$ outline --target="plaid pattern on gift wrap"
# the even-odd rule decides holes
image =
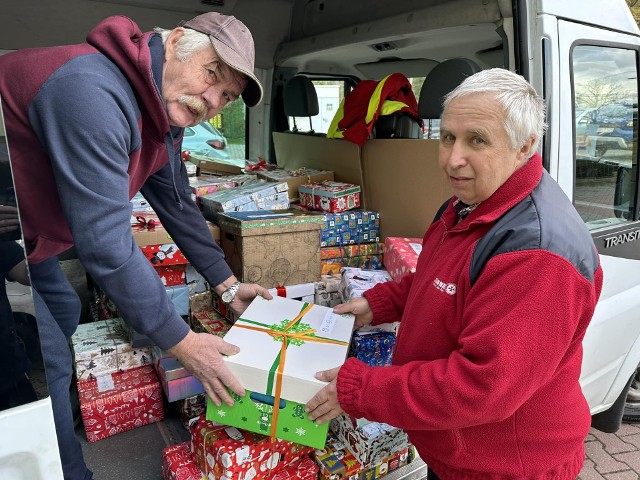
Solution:
[[[167,447],[162,451],[162,476],[163,480],[207,480],[203,473],[198,469],[193,460],[191,454],[191,447],[190,442],[186,442]]]
[[[129,328],[120,317],[107,319],[79,325],[71,339],[71,343],[74,360],[74,366],[78,380],[87,380],[99,376],[126,370],[151,363],[151,348],[148,346],[140,348],[133,348],[129,338]]]
[[[153,367],[149,365],[135,368],[124,372],[120,372],[77,383],[80,408],[88,442],[93,442],[148,424],[162,420],[164,416],[162,395],[159,382]]]
[[[192,440],[192,448],[194,460],[199,469],[207,475],[211,474],[215,478],[223,478],[227,480],[239,480],[245,478],[270,478],[272,474],[295,464],[314,449],[288,441],[279,439],[272,440],[267,436],[233,427],[217,424],[200,417],[197,422],[193,422],[190,428]]]

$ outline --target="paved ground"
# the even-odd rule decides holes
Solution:
[[[601,433],[593,428],[587,438],[585,443],[587,459],[579,478],[583,480],[635,480],[640,478],[640,424],[623,424],[619,431],[614,434]]]

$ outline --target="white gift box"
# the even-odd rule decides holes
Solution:
[[[225,341],[240,347],[240,353],[224,358],[227,365],[238,378],[245,388],[251,391],[273,395],[269,380],[270,372],[280,368],[282,372],[281,398],[304,404],[327,384],[315,378],[316,372],[337,367],[344,364],[355,318],[352,314],[338,315],[329,308],[281,297],[266,300],[258,295],[224,337]],[[283,336],[282,331],[286,337],[287,345],[283,356]]]

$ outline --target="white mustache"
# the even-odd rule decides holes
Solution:
[[[185,105],[197,113],[197,123],[204,122],[207,111],[207,106],[199,99],[195,97],[187,95],[184,95],[179,98],[179,103]]]

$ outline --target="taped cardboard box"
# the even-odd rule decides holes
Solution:
[[[203,174],[232,175],[242,174],[242,167],[235,164],[218,161],[214,161],[192,153],[189,160],[197,166],[196,176]]]
[[[299,211],[289,210],[287,211],[226,212],[219,215],[219,224],[223,234],[221,244],[227,262],[238,279],[243,282],[256,283],[267,288],[273,288],[313,282],[320,280],[320,230],[325,221],[321,215],[308,215]]]
[[[383,241],[387,236],[422,238],[438,209],[452,194],[449,182],[440,170],[438,163],[438,140],[416,139],[378,139],[368,140],[361,149],[357,145],[347,141],[302,135],[273,133],[274,145],[278,165],[286,169],[307,167],[334,171],[336,181],[346,182],[361,185],[363,193],[361,203],[363,208],[380,212],[380,237]]]

